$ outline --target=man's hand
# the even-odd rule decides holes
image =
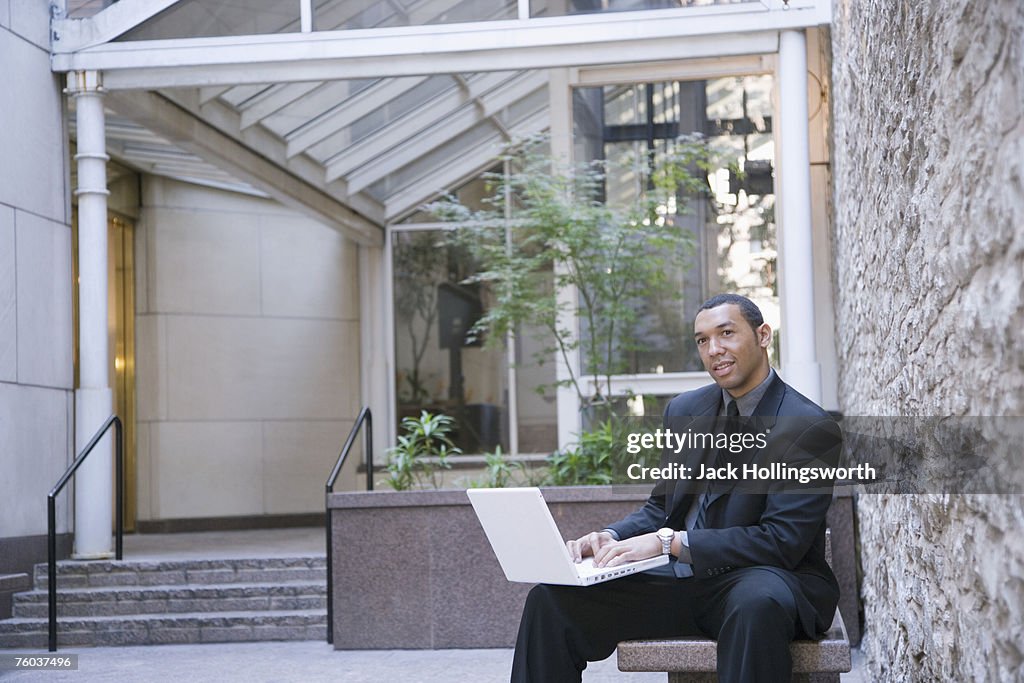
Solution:
[[[571,557],[575,563],[580,563],[584,557],[594,555],[602,548],[608,545],[616,542],[611,534],[606,531],[599,531],[590,533],[578,539],[567,541],[566,545],[569,551]]]
[[[649,533],[602,545],[594,554],[594,562],[596,567],[613,567],[627,562],[636,561],[658,556],[662,553],[661,541],[655,533]]]

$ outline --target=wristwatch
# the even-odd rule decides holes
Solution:
[[[665,527],[658,530],[656,534],[662,545],[662,554],[667,555],[671,555],[671,544],[676,533],[673,529]]]

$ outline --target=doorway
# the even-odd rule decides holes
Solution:
[[[134,532],[137,513],[136,385],[135,380],[135,296],[134,251],[135,223],[129,218],[111,213],[108,217],[108,284],[109,373],[113,396],[113,409],[123,422],[124,438],[125,493],[123,514],[124,531]],[[76,208],[73,214],[73,265],[74,367],[75,386],[79,386],[79,355],[78,228],[78,216]]]

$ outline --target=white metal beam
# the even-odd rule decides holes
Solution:
[[[299,154],[411,89],[425,81],[427,76],[413,76],[382,80],[342,102],[331,110],[300,127],[287,136],[287,154],[289,158]]]
[[[322,80],[434,74],[641,62],[777,52],[777,30],[818,25],[827,14],[824,0],[812,7],[768,12],[760,2],[702,7],[473,23],[322,32],[106,44],[71,54],[54,54],[51,67],[56,71],[79,69],[103,69],[107,89],[125,89]]]
[[[241,113],[241,126],[243,130],[274,114],[325,84],[321,82],[313,82],[311,83],[293,83],[273,86],[263,93],[245,102],[239,109]]]
[[[115,110],[148,128],[172,143],[213,163],[240,179],[266,192],[283,203],[312,216],[319,221],[338,230],[360,244],[374,246],[382,243],[383,232],[381,227],[331,196],[327,192],[304,181],[186,110],[155,93],[113,94],[109,95],[109,103]]]
[[[326,162],[326,179],[329,183],[370,162],[388,150],[418,137],[424,131],[441,119],[446,118],[480,94],[496,87],[509,78],[509,74],[502,72],[493,72],[471,76],[464,81],[469,90],[462,88],[453,88],[397,119],[337,154]]]
[[[266,159],[310,185],[325,192],[330,196],[377,224],[383,224],[383,205],[367,195],[363,194],[351,196],[343,179],[325,184],[323,166],[314,160],[304,156],[287,159],[285,143],[274,133],[262,127],[255,127],[245,131],[240,130],[240,117],[237,111],[229,105],[220,101],[199,105],[195,96],[195,90],[189,91],[173,91],[162,93],[165,98],[247,147]]]
[[[465,106],[440,121],[430,129],[418,135],[407,143],[394,148],[370,161],[346,178],[350,193],[358,192],[389,174],[444,144],[507,106],[546,85],[547,73],[532,72],[516,77],[490,93],[479,98],[479,107]]]
[[[594,86],[613,85],[640,81],[649,82],[702,79],[774,72],[774,58],[770,55],[745,55],[729,59],[718,58],[710,59],[676,60],[665,62],[589,67],[578,69],[574,86]]]
[[[109,42],[175,4],[181,0],[119,0],[91,17],[83,19],[54,19],[52,23],[53,51],[70,52]]]
[[[481,172],[493,163],[500,151],[503,140],[498,135],[472,149],[458,155],[458,159],[453,163],[440,167],[438,172],[400,191],[387,199],[385,208],[387,220],[391,222],[440,193]],[[519,137],[541,132],[549,126],[548,112],[546,108],[513,125],[508,132]]]
[[[213,100],[231,89],[229,86],[215,86],[217,87],[205,88],[201,88],[199,96],[200,98],[200,102],[204,104]]]

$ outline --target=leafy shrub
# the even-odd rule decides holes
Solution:
[[[462,450],[455,446],[450,437],[454,424],[453,418],[442,414],[435,415],[423,410],[419,418],[408,417],[403,419],[401,425],[403,432],[398,438],[398,444],[388,450],[389,461],[387,466],[388,478],[383,482],[396,490],[409,490],[413,488],[423,488],[426,481],[434,488],[438,487],[438,474],[440,470],[450,469],[449,456],[462,454]]]

